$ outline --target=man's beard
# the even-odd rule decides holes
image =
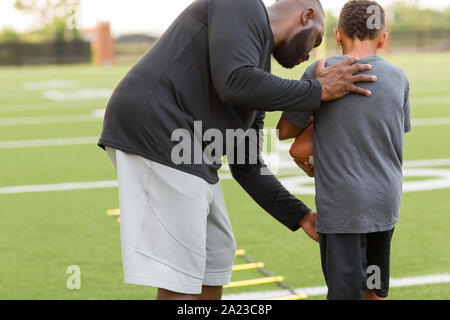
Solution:
[[[312,28],[308,29],[300,32],[291,40],[289,44],[278,49],[273,53],[274,57],[283,67],[288,68],[292,68],[299,64],[302,59],[306,59],[309,53],[307,50],[307,43],[310,36],[312,32]]]

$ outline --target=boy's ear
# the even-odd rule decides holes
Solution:
[[[384,32],[380,37],[379,43],[378,45],[378,49],[382,49],[384,46],[385,42],[389,35],[389,33],[388,32]]]
[[[334,34],[336,41],[339,46],[342,46],[342,41],[339,31],[336,29],[334,29]]]

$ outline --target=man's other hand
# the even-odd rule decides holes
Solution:
[[[305,215],[304,218],[300,221],[299,225],[303,228],[304,231],[309,237],[317,242],[319,241],[319,236],[317,232],[316,232],[317,212],[313,211],[312,211]]]
[[[358,60],[355,58],[350,58],[326,68],[326,59],[320,60],[317,64],[315,75],[315,78],[322,84],[322,101],[330,101],[338,99],[350,93],[356,93],[367,96],[370,96],[372,93],[355,85],[355,83],[368,82],[375,82],[378,78],[373,75],[356,74],[364,71],[371,70],[372,66],[368,64],[355,64]]]

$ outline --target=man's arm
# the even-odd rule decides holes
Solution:
[[[273,174],[268,175],[268,169],[265,164],[259,164],[255,165],[229,165],[234,178],[256,203],[277,220],[291,230],[296,232],[300,227],[300,221],[312,210],[294,196],[290,194]],[[260,174],[264,171],[264,175]]]
[[[302,226],[309,236],[316,240],[315,223],[315,213],[302,202],[289,192],[269,170],[263,162],[261,155],[262,136],[258,136],[259,144],[257,150],[258,154],[257,157],[258,160],[256,164],[231,164],[230,168],[234,178],[252,198],[256,202],[267,212],[277,220],[291,230],[296,231]],[[264,114],[260,113],[251,129],[259,131],[264,125]],[[251,149],[247,145],[245,151],[249,153]],[[249,141],[249,143],[258,143],[257,141]],[[246,159],[251,158],[247,153]]]
[[[322,91],[320,82],[316,80],[308,81],[300,81],[283,79],[273,75],[259,68],[262,51],[269,35],[265,34],[267,27],[267,21],[261,1],[241,0],[215,0],[210,2],[208,19],[209,47],[211,74],[214,86],[219,96],[224,102],[240,107],[247,107],[254,110],[269,111],[300,110],[316,110],[320,105]]]
[[[282,79],[259,68],[262,50],[267,39],[272,36],[267,30],[269,27],[263,5],[259,0],[215,0],[209,2],[208,19],[209,54],[212,79],[215,89],[222,101],[240,107],[244,107],[262,111],[284,111],[288,110],[307,111],[313,111],[319,109],[321,100],[325,101],[334,100],[353,92],[365,95],[370,95],[369,91],[358,87],[353,83],[377,81],[375,76],[356,74],[363,71],[370,70],[372,66],[365,64],[356,64],[357,58],[350,58],[330,67],[325,68],[325,60],[318,62],[316,73],[316,79],[304,81]]]

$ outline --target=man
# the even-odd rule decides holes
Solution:
[[[117,87],[107,107],[103,132],[98,145],[106,148],[118,171],[123,265],[126,283],[158,287],[158,299],[220,299],[223,285],[229,283],[235,252],[235,243],[224,201],[217,172],[220,167],[220,154],[211,162],[198,157],[198,148],[204,150],[208,147],[203,134],[213,129],[225,134],[229,130],[263,129],[265,111],[313,111],[320,107],[321,100],[337,99],[351,92],[371,95],[368,91],[355,87],[354,82],[376,81],[375,77],[355,74],[370,69],[369,65],[352,65],[357,59],[349,59],[330,68],[325,68],[325,61],[318,66],[316,80],[308,81],[285,80],[270,74],[271,53],[285,67],[290,68],[308,59],[310,51],[320,44],[324,31],[324,12],[318,0],[280,0],[267,10],[260,0],[197,0],[182,13],[159,40],[130,71]],[[269,173],[259,155],[260,149],[258,144],[256,162],[234,163],[230,165],[233,176],[253,199],[272,216],[293,231],[302,227],[307,234],[317,240],[315,229],[316,214],[287,191],[273,175]],[[184,150],[179,156],[186,160],[174,159],[174,152],[181,138],[173,133],[181,129],[187,134],[182,138],[189,140],[192,150]],[[234,145],[224,143],[225,153],[236,151]],[[245,159],[251,158],[252,141],[246,150]],[[201,121],[201,130],[194,125]]]

